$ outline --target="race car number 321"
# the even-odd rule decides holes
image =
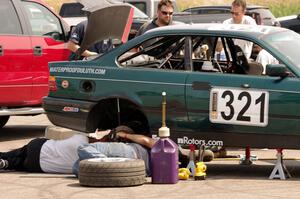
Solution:
[[[209,117],[211,122],[214,123],[237,124],[238,125],[261,126],[266,126],[268,123],[268,116],[269,96],[269,92],[262,90],[249,90],[226,88],[213,88],[210,93],[210,112]]]

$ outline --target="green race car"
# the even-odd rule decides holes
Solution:
[[[180,145],[197,144],[216,145],[229,147],[242,147],[246,146],[257,147],[300,149],[300,57],[299,53],[300,45],[300,35],[289,30],[277,27],[241,25],[205,24],[186,24],[153,29],[117,47],[111,51],[95,58],[83,61],[63,62],[54,62],[49,64],[50,70],[50,95],[44,99],[43,106],[51,122],[56,125],[86,132],[93,132],[97,129],[108,129],[130,121],[140,121],[146,128],[145,134],[156,135],[158,130],[161,126],[161,93],[165,91],[167,95],[167,125],[171,131],[171,138]],[[250,55],[245,51],[250,49]]]

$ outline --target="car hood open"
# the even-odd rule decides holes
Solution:
[[[81,54],[93,44],[108,38],[121,40],[123,43],[127,41],[131,26],[133,18],[134,11],[132,7],[127,4],[123,3],[117,3],[106,0],[97,1],[93,0],[77,0],[84,6],[83,10],[90,12],[88,18],[88,22],[85,34],[82,42],[81,47],[77,53]]]

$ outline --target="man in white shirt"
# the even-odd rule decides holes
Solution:
[[[68,174],[72,173],[72,167],[75,162],[79,157],[77,153],[77,148],[80,146],[88,143],[88,137],[80,134],[76,134],[71,137],[67,139],[63,140],[55,140],[43,138],[36,138],[32,140],[27,144],[20,148],[7,152],[0,152],[0,170],[11,170],[32,172],[63,173]]]
[[[257,25],[254,19],[250,17],[245,15],[246,9],[246,1],[244,0],[233,0],[231,10],[232,18],[228,19],[223,22],[223,24],[240,24]],[[249,59],[251,55],[253,43],[248,41],[235,39],[234,41],[235,45],[236,45],[240,46],[244,53],[247,59]]]
[[[57,140],[42,138],[36,138],[32,140],[27,144],[20,148],[5,152],[0,152],[0,170],[11,170],[33,172],[39,173],[43,172],[48,173],[57,173],[72,174],[72,168],[77,160],[80,159],[78,149],[87,150],[87,154],[89,152],[91,147],[95,153],[90,155],[111,155],[113,157],[127,157],[128,154],[136,158],[142,159],[145,161],[146,169],[149,170],[149,159],[147,150],[143,146],[150,148],[155,142],[155,140],[144,135],[134,134],[136,132],[144,132],[143,128],[138,126],[133,122],[129,123],[134,127],[135,131],[127,126],[121,125],[112,130],[98,131],[88,137],[84,134],[75,134],[71,137],[63,140]],[[119,142],[126,142],[131,141],[135,143],[124,144]],[[107,148],[112,149],[108,154],[105,153]],[[94,145],[88,143],[92,143],[97,142],[98,144]],[[98,134],[103,136],[99,137]],[[107,141],[105,143],[101,141]],[[101,146],[107,146],[104,148]]]
[[[256,62],[261,63],[263,67],[263,71],[262,74],[265,74],[266,72],[266,65],[269,64],[277,64],[279,63],[277,59],[275,58],[269,53],[266,50],[262,49],[261,49],[256,58]]]

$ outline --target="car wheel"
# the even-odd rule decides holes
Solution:
[[[5,125],[8,121],[10,116],[0,116],[0,127],[1,129],[4,125],[5,127]]]
[[[139,159],[119,158],[94,158],[80,161],[79,168],[79,177],[78,175],[80,185],[86,186],[109,187],[118,186],[116,187],[128,186],[132,186],[141,185],[145,183],[145,166],[144,161]]]

